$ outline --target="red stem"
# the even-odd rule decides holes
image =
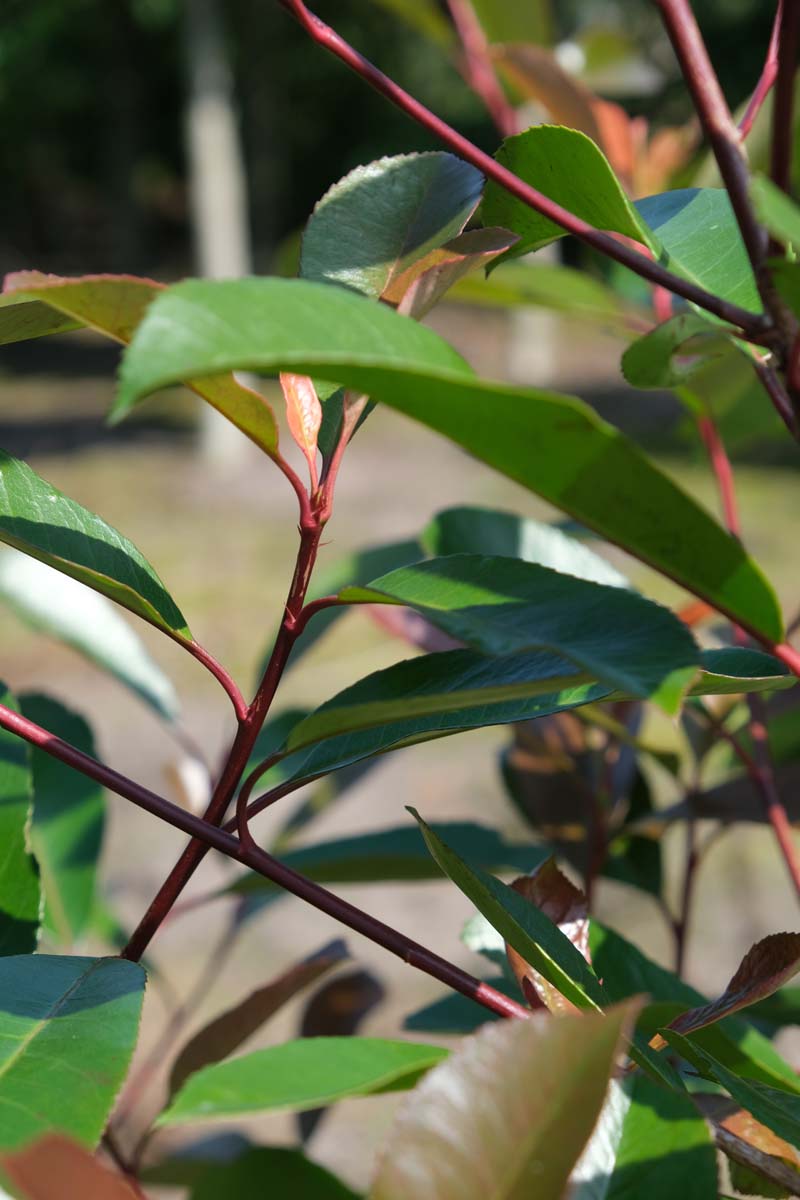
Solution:
[[[181,641],[180,644],[184,646],[193,657],[209,670],[212,675],[218,680],[232,701],[237,720],[241,722],[246,718],[247,710],[247,704],[240,690],[234,680],[226,670],[217,660],[213,658],[205,648],[195,641]]]
[[[159,796],[75,748],[14,711],[0,705],[0,726],[38,747],[53,757],[69,765],[202,843],[205,848],[213,848],[244,865],[416,967],[503,1017],[528,1017],[528,1010],[429,950],[284,865],[260,849],[244,846],[234,837],[215,826]]]
[[[278,0],[291,13],[315,42],[332,53],[376,90],[466,161],[470,163],[522,202],[605,255],[617,261],[653,283],[661,285],[743,330],[749,337],[761,342],[772,333],[772,322],[768,316],[747,311],[675,275],[647,257],[595,228],[530,186],[477,147],[400,87],[340,37],[337,33],[309,11],[303,0]]]
[[[786,192],[790,192],[794,128],[793,116],[794,98],[794,85],[800,39],[800,4],[795,0],[783,0],[779,14],[777,55],[778,59],[772,120],[772,132],[770,174],[774,183]]]
[[[743,141],[749,134],[764,102],[775,82],[778,71],[778,57],[779,33],[784,5],[784,0],[779,0],[763,70],[738,127],[740,136]]]
[[[738,540],[742,535],[732,467],[715,422],[710,413],[698,417],[698,430],[705,445],[714,475],[716,479],[725,521],[728,529]]]
[[[221,824],[249,760],[257,738],[276,692],[294,643],[299,635],[298,621],[314,564],[323,526],[308,508],[302,513],[300,547],[282,621],[265,672],[254,699],[241,721],[226,762],[203,818],[205,822],[217,826]],[[207,845],[195,839],[188,844],[139,923],[123,952],[123,956],[134,961],[139,960],[154,935],[207,853]]]
[[[764,283],[764,265],[768,242],[766,231],[759,225],[749,198],[749,170],[742,150],[740,138],[707,51],[700,31],[688,0],[656,0],[696,111],[713,152],[728,193],[760,290]],[[766,309],[772,313],[774,298],[771,292],[763,297]]]
[[[498,79],[492,62],[490,48],[482,27],[476,16],[470,0],[448,0],[448,6],[464,52],[465,64],[465,76],[469,85],[483,102],[501,136],[506,137],[517,133],[519,129],[516,111],[509,102]]]
[[[752,363],[755,371],[759,378],[773,405],[793,438],[800,439],[800,427],[790,398],[779,376],[774,368],[761,361],[757,358],[753,358]]]

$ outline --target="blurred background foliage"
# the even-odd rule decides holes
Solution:
[[[183,123],[187,78],[182,0],[7,0],[0,7],[0,168],[3,180],[0,225],[0,269],[7,271],[29,266],[61,272],[121,270],[174,277],[193,269]],[[303,34],[273,0],[227,0],[219,6],[242,138],[256,270],[273,270],[277,248],[305,219],[318,196],[350,167],[381,155],[432,147],[427,135],[389,105],[366,93],[362,83],[326,54],[312,50]],[[690,117],[689,103],[650,0],[561,0],[540,8],[542,35],[560,46],[562,62],[582,72],[594,89],[659,125],[680,123]],[[423,7],[413,0],[318,0],[316,11],[406,87],[489,150],[498,142],[489,120],[447,53],[411,27]],[[772,7],[759,0],[698,0],[695,7],[731,104],[743,102],[758,75],[772,19]]]

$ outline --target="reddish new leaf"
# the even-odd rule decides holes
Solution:
[[[754,945],[748,952],[722,995],[714,1001],[687,1011],[671,1022],[669,1028],[681,1034],[686,1034],[704,1027],[755,1003],[773,994],[800,970],[800,933],[779,933],[770,935]],[[660,1049],[667,1043],[657,1035],[650,1044]]]
[[[174,1096],[188,1077],[199,1069],[222,1060],[230,1055],[262,1026],[269,1018],[298,993],[347,957],[347,949],[342,941],[334,941],[254,992],[237,1005],[223,1013],[199,1031],[183,1048],[172,1068],[169,1084],[169,1096]]]
[[[423,258],[414,263],[401,274],[392,278],[381,298],[388,303],[396,305],[401,313],[420,320],[451,287],[470,272],[486,266],[494,259],[504,253],[519,240],[517,235],[500,228],[486,228],[464,233],[432,251]]]
[[[288,373],[281,373],[279,378],[285,401],[288,425],[291,435],[307,460],[313,481],[316,486],[317,472],[316,458],[318,438],[322,420],[322,406],[313,383],[310,377]]]
[[[34,271],[21,271],[6,276],[3,289],[3,302],[0,306],[0,342],[19,340],[21,326],[29,338],[86,326],[123,344],[129,343],[148,306],[165,285],[149,279],[123,275],[89,275],[76,278],[66,278]],[[231,374],[186,380],[187,386],[225,416],[270,457],[278,456],[278,430],[272,410],[260,394],[239,384]],[[62,315],[54,321],[54,313]]]
[[[549,858],[530,875],[519,877],[511,885],[517,892],[545,914],[576,947],[586,960],[590,963],[588,910],[585,896],[559,869],[554,858]],[[536,971],[507,943],[506,952],[511,966],[528,1003],[534,1008],[543,1007],[558,1014],[575,1011],[575,1006]]]
[[[0,1167],[24,1200],[127,1200],[135,1200],[143,1194],[134,1190],[121,1175],[113,1173],[101,1165],[91,1153],[59,1134],[48,1134],[21,1150],[0,1159]]]

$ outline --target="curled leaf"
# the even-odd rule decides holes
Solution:
[[[591,963],[589,948],[589,923],[586,897],[560,870],[552,856],[544,862],[531,874],[517,878],[510,886],[547,916],[576,947],[587,961]],[[553,1013],[563,1013],[575,1010],[575,1005],[566,998],[507,943],[506,951],[510,965],[529,1004],[534,1008],[543,1006]]]

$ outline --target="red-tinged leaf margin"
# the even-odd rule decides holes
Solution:
[[[0,1157],[0,1169],[25,1200],[53,1200],[57,1197],[86,1200],[141,1200],[142,1192],[133,1189],[124,1177],[107,1169],[88,1151],[60,1134],[49,1133],[19,1151]]]
[[[397,307],[399,312],[415,319],[422,319],[447,291],[468,274],[482,267],[487,267],[496,258],[505,253],[519,240],[517,235],[500,228],[483,228],[463,233],[434,250],[390,281],[380,299]]]
[[[687,1011],[671,1021],[668,1028],[685,1035],[714,1023],[773,994],[800,970],[800,933],[784,933],[771,934],[758,942],[748,951],[724,992],[715,1000]],[[656,1048],[661,1048],[667,1043],[657,1034],[651,1043]]]
[[[98,274],[69,278],[29,270],[11,273],[4,278],[3,297],[17,296],[22,300],[36,300],[68,318],[124,345],[129,344],[151,301],[168,286],[148,278],[129,275]],[[231,374],[184,380],[188,387],[228,419],[273,460],[279,460],[277,423],[268,402],[257,392],[238,383]],[[41,329],[41,335],[61,331],[49,321]],[[76,291],[83,292],[82,303],[76,300]],[[109,292],[109,296],[95,295],[99,292]]]
[[[545,914],[576,947],[590,965],[588,904],[585,895],[560,870],[554,857],[549,857],[533,873],[516,878],[510,886],[528,901]],[[511,967],[527,1001],[532,1008],[544,1007],[551,1012],[558,1014],[577,1011],[576,1006],[567,999],[506,942],[506,953]]]

